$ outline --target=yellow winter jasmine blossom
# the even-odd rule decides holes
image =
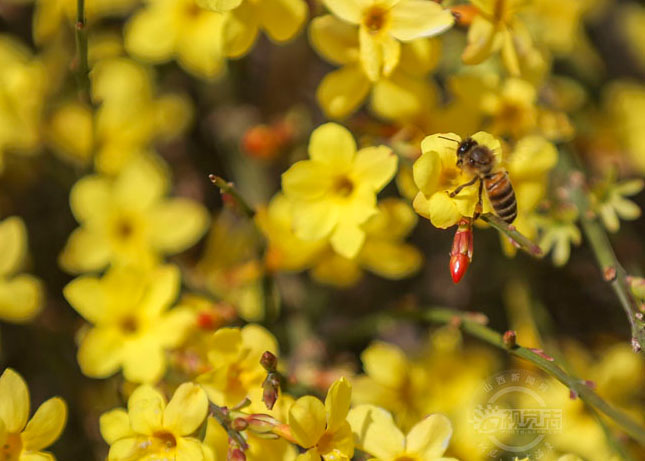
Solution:
[[[638,219],[641,215],[641,209],[636,203],[626,198],[637,194],[643,190],[645,183],[640,179],[636,179],[618,182],[615,182],[615,177],[610,176],[608,180],[593,190],[594,206],[598,211],[605,227],[611,232],[617,232],[620,227],[620,219],[627,220],[633,220]]]
[[[34,318],[42,307],[43,291],[41,280],[29,274],[18,273],[25,259],[27,251],[27,233],[23,220],[17,217],[10,217],[0,222],[0,320],[18,323],[26,322]]]
[[[320,461],[321,457],[324,461],[348,461],[352,458],[354,451],[354,442],[350,425],[346,419],[349,411],[351,399],[351,386],[345,378],[341,378],[332,384],[328,391],[324,404],[314,396],[304,396],[297,400],[290,408],[288,422],[292,434],[300,446],[308,450],[297,457],[298,461]]]
[[[96,378],[105,378],[115,373],[121,368],[126,379],[133,382],[153,383],[159,380],[167,369],[165,351],[179,345],[190,327],[194,322],[194,315],[188,307],[167,310],[177,297],[180,286],[180,272],[175,266],[167,265],[148,272],[142,272],[129,268],[112,268],[102,278],[83,276],[72,281],[63,290],[64,296],[76,311],[92,324],[86,332],[81,335],[77,358],[83,374]]]
[[[169,177],[156,157],[141,155],[134,159],[114,178],[98,175],[90,175],[83,178],[74,185],[70,194],[70,205],[73,213],[80,225],[70,236],[59,260],[65,270],[76,273],[99,270],[111,263],[136,265],[142,267],[151,267],[159,260],[161,255],[178,253],[195,243],[205,233],[208,223],[208,215],[203,206],[191,200],[182,198],[165,198],[169,184]]]
[[[44,402],[29,421],[30,405],[30,399],[28,387],[20,375],[8,367],[0,377],[0,459],[8,461],[30,461],[55,460],[54,456],[50,453],[42,451],[56,441],[63,430],[67,417],[67,406],[61,398],[55,397]]]
[[[452,435],[452,429],[450,421],[444,415],[436,414],[427,417],[416,424],[405,436],[395,424],[390,413],[378,407],[371,405],[360,405],[350,411],[347,418],[349,422],[356,441],[356,447],[380,461],[450,461],[455,459],[443,457]]]
[[[208,409],[208,402],[205,392],[198,385],[191,383],[184,383],[177,388],[170,402],[166,403],[165,397],[156,389],[148,385],[139,386],[128,399],[128,410],[117,409],[104,413],[100,419],[100,428],[102,436],[110,446],[108,461],[166,460],[187,461],[212,461],[213,456],[209,448],[202,444],[198,439],[191,436],[205,420]]]
[[[244,400],[255,387],[259,388],[266,376],[266,372],[260,364],[260,358],[265,351],[278,355],[278,346],[277,342],[271,333],[259,325],[250,324],[242,328],[221,328],[212,335],[209,344],[208,360],[210,367],[209,371],[199,376],[198,380],[203,386],[212,402],[221,406],[234,406]]]
[[[448,196],[455,188],[470,181],[473,176],[467,174],[457,166],[457,148],[461,139],[457,134],[450,133],[446,134],[435,134],[425,138],[422,143],[422,155],[415,163],[413,167],[414,180],[419,190],[413,202],[414,209],[422,216],[430,220],[435,227],[442,228],[447,228],[456,224],[462,216],[472,217],[478,200],[478,184],[476,183],[463,189],[457,196],[453,197]],[[501,161],[501,145],[499,141],[489,134],[484,132],[477,132],[471,138],[491,150],[498,161]],[[484,212],[489,212],[491,208],[487,200],[483,200]]]
[[[256,40],[260,29],[264,30],[271,40],[279,43],[288,41],[297,34],[306,20],[308,9],[306,2],[302,0],[196,0],[200,6],[222,13],[229,12],[226,18],[224,37],[225,49],[227,56],[234,57],[240,57],[248,52]]]
[[[201,78],[212,79],[221,73],[224,62],[224,32],[225,16],[219,13],[201,8],[195,0],[149,0],[144,8],[132,17],[125,27],[125,48],[134,56],[152,63],[161,63],[176,57],[179,64],[187,71]]]
[[[323,0],[323,2],[335,16],[348,23],[359,26],[360,61],[370,81],[377,81],[382,75],[388,76],[398,64],[401,51],[401,42],[406,42],[423,37],[429,37],[442,33],[453,25],[454,19],[451,12],[434,2],[425,0]]]
[[[480,12],[473,20],[468,32],[468,44],[461,57],[465,64],[477,64],[482,62],[494,53],[501,51],[502,58],[505,66],[509,73],[516,76],[520,74],[521,58],[528,55],[532,50],[531,38],[523,23],[517,17],[517,12],[526,4],[525,0],[470,0]]]
[[[337,253],[348,258],[353,258],[359,251],[365,240],[365,232],[360,226],[376,213],[376,194],[393,178],[397,165],[397,158],[388,147],[384,146],[362,148],[359,152],[351,133],[340,125],[330,123],[321,126],[312,133],[309,145],[309,153],[310,159],[297,162],[282,176],[283,192],[293,205],[294,230],[297,236],[305,240],[317,240],[328,237],[332,246]]]

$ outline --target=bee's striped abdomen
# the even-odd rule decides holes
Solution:
[[[490,201],[497,215],[506,222],[510,224],[514,221],[517,215],[517,204],[515,194],[507,172],[505,171],[500,171],[487,176],[484,180],[484,184]]]

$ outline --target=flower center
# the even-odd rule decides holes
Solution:
[[[399,455],[393,460],[396,461],[417,461],[417,458],[412,456],[406,455]]]
[[[153,435],[162,446],[170,449],[176,447],[177,443],[175,436],[171,433],[167,431],[158,431],[153,433]]]
[[[354,185],[352,181],[346,176],[341,176],[336,179],[334,186],[334,193],[342,197],[348,197],[352,193],[354,189]]]
[[[121,320],[120,325],[121,328],[125,333],[132,334],[136,332],[138,328],[138,323],[135,317],[131,316],[127,316]]]
[[[317,444],[318,451],[322,454],[325,454],[329,452],[334,449],[333,442],[333,434],[328,431],[326,431],[319,440]]]
[[[202,12],[203,11],[201,7],[197,5],[196,1],[191,1],[186,4],[185,12],[186,16],[187,16],[191,18],[195,18],[199,16]]]
[[[20,457],[22,450],[22,444],[20,434],[9,434],[4,444],[0,448],[0,461],[17,461]]]
[[[494,15],[495,22],[501,22],[507,18],[505,18],[507,11],[506,4],[506,0],[496,0],[494,6],[494,11],[493,15]]]
[[[375,33],[383,29],[386,24],[388,15],[388,10],[381,6],[375,5],[370,8],[366,11],[364,15],[363,22],[365,26],[370,32]]]

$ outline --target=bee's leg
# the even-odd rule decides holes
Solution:
[[[483,181],[484,180],[480,179],[479,186],[478,197],[478,201],[475,207],[473,218],[473,222],[479,218],[483,211]]]
[[[478,176],[475,176],[472,180],[459,186],[449,194],[450,198],[454,197],[466,187],[473,185],[479,178]]]

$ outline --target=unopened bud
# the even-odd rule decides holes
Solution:
[[[246,420],[248,424],[248,430],[252,432],[257,435],[262,434],[272,434],[275,427],[276,427],[281,423],[273,417],[265,414],[253,414],[248,416]]]
[[[645,299],[645,279],[640,277],[629,277],[628,281],[633,295],[637,298],[641,299]]]
[[[269,351],[265,351],[262,355],[260,361],[261,366],[268,372],[275,372],[277,368],[277,364],[278,360],[274,354]]]
[[[227,457],[228,461],[246,461],[246,456],[243,450],[242,450],[238,448],[233,448],[235,449],[229,449]]]
[[[507,330],[503,335],[503,342],[505,347],[509,349],[514,349],[517,345],[517,335],[516,331],[512,330]]]
[[[236,431],[239,432],[245,430],[246,430],[249,425],[247,421],[245,419],[241,418],[235,418],[231,423],[231,428]]]
[[[466,272],[472,259],[474,242],[472,228],[472,223],[470,218],[463,218],[459,221],[457,230],[455,234],[450,255],[450,272],[454,283],[458,283]]]
[[[280,385],[279,379],[276,373],[269,373],[263,383],[263,401],[266,407],[270,410],[274,407],[278,397]]]

